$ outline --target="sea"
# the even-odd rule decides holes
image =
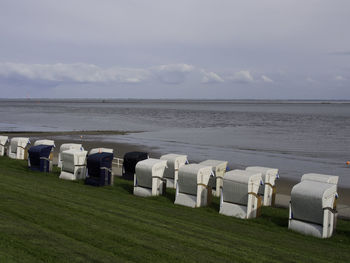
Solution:
[[[131,131],[125,135],[99,135],[98,140],[133,144],[151,147],[160,153],[176,153],[187,154],[190,161],[195,162],[211,159],[228,161],[230,169],[243,168],[247,166],[263,166],[279,168],[280,176],[297,182],[303,174],[311,172],[338,175],[340,179],[339,186],[350,188],[350,166],[346,166],[346,161],[350,161],[350,101],[303,101],[237,100],[178,100],[96,99],[28,99],[20,100],[0,99],[0,131]]]

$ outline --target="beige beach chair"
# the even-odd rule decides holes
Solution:
[[[334,178],[337,176],[329,176],[325,175],[319,176],[309,175],[305,176],[303,180],[292,188],[291,196],[291,200],[289,208],[289,221],[288,228],[294,231],[307,235],[314,236],[320,238],[327,238],[331,237],[335,229],[337,214],[336,208],[337,190],[337,185],[328,181],[338,182],[338,178]],[[318,181],[320,178],[329,182],[322,182]],[[317,180],[309,180],[307,179],[315,179],[315,177]]]
[[[29,138],[23,137],[15,137],[10,140],[10,143],[8,151],[8,156],[13,159],[19,159],[24,160],[28,158],[28,148],[30,144],[30,142]]]
[[[190,165],[185,165],[179,168],[179,172],[178,177],[176,191],[175,204],[177,204],[194,208],[199,207],[205,206],[209,204],[211,200],[211,187],[208,185],[210,177],[213,177],[212,167],[199,164],[188,164]]]
[[[210,186],[212,187],[212,191],[215,196],[220,197],[222,185],[223,185],[223,177],[226,171],[228,163],[227,161],[213,160],[207,160],[200,163],[198,164],[209,166],[211,166],[213,171],[214,177],[210,179]]]
[[[163,155],[159,158],[162,160],[166,160],[167,162],[167,168],[166,168],[164,173],[164,177],[167,181],[166,186],[169,188],[176,188],[176,184],[178,177],[178,172],[179,168],[188,163],[187,156],[188,155],[170,154],[165,154],[167,155]]]
[[[260,185],[258,193],[263,198],[262,203],[262,205],[267,206],[274,206],[275,204],[276,192],[276,186],[275,182],[277,178],[280,178],[278,174],[279,170],[275,168],[264,167],[256,166],[252,166],[245,169],[248,171],[259,172],[262,174],[262,178],[264,183],[264,185]]]
[[[6,152],[6,147],[9,141],[8,138],[8,136],[0,136],[0,156],[4,156]]]
[[[259,187],[262,181],[262,175],[260,172],[256,172],[243,170],[233,170],[225,173],[223,181],[223,186],[220,201],[220,214],[236,217],[244,219],[256,218],[260,213],[261,202],[261,198],[258,194]]]
[[[135,171],[134,182],[134,186],[133,191],[134,195],[145,197],[162,195],[165,194],[166,188],[166,179],[164,179],[164,172],[167,165],[167,161],[158,159],[149,158],[145,160],[140,161],[136,164]]]

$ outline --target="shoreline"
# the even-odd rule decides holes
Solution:
[[[6,131],[8,132],[0,132],[0,135],[5,135],[11,137],[19,136],[28,137],[33,141],[40,139],[50,139],[55,141],[56,147],[54,150],[54,164],[57,164],[57,159],[60,146],[63,143],[81,143],[86,150],[94,148],[110,148],[114,149],[115,157],[122,158],[126,152],[135,151],[139,151],[148,152],[151,158],[160,158],[161,155],[169,153],[162,152],[156,147],[151,147],[127,143],[112,142],[106,141],[99,141],[96,137],[89,138],[90,135],[109,135],[113,134],[122,135],[134,132],[130,131],[126,132],[122,131],[74,131],[66,132],[62,131],[54,132],[12,132]],[[287,178],[283,178],[283,172],[282,177],[276,181],[277,194],[276,201],[276,206],[283,207],[288,207],[290,198],[291,189],[298,181]],[[338,210],[342,210],[339,217],[350,219],[350,188],[338,186],[339,199],[338,200]],[[204,160],[192,160],[189,162],[196,163]],[[233,167],[233,169],[238,169],[242,167]]]

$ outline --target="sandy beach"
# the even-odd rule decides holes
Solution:
[[[103,141],[99,141],[96,136],[116,134],[121,135],[129,133],[124,131],[79,131],[63,132],[57,131],[59,132],[0,132],[1,135],[9,136],[9,138],[16,137],[29,137],[32,143],[39,139],[50,139],[55,141],[56,147],[54,151],[54,164],[57,164],[58,152],[61,144],[66,143],[82,143],[85,150],[89,150],[93,148],[110,148],[114,149],[115,157],[119,158],[123,158],[124,154],[131,151],[141,151],[148,152],[151,158],[157,158],[166,153],[158,150],[159,149],[138,145]],[[280,179],[276,180],[277,189],[276,206],[281,207],[288,207],[290,199],[291,188],[298,182],[289,179],[283,178],[283,169],[280,169]],[[339,198],[338,201],[338,208],[340,218],[350,219],[350,189],[348,188],[338,187]],[[202,161],[204,160],[194,160],[189,157],[189,161],[193,163]],[[114,169],[117,176],[120,175],[120,169]],[[243,167],[232,167],[234,168],[240,169]],[[215,155],[211,158],[215,159]]]

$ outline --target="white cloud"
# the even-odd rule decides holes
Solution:
[[[261,77],[264,82],[270,83],[274,82],[272,79],[264,75],[261,76]]]
[[[335,77],[335,80],[338,81],[344,81],[347,79],[343,77],[344,76],[339,75]]]
[[[197,68],[192,65],[184,64],[171,64],[156,66],[148,68],[121,68],[117,67],[103,68],[93,64],[76,63],[72,64],[65,64],[61,63],[53,64],[34,64],[12,63],[0,63],[0,79],[15,80],[20,79],[27,83],[34,82],[34,84],[42,83],[44,85],[49,85],[63,83],[113,83],[142,83],[152,81],[160,81],[167,84],[179,84],[185,82],[189,74],[192,74],[190,78],[198,83],[216,83],[225,81],[216,73],[203,69]]]
[[[244,83],[249,83],[254,82],[254,79],[250,72],[247,70],[243,70],[241,71],[235,72],[232,77],[227,78],[235,82]]]
[[[203,77],[201,81],[203,83],[220,83],[224,82],[224,79],[217,74],[218,73],[212,72],[208,72],[204,70],[201,70],[201,75],[202,73]]]
[[[158,79],[163,82],[169,84],[178,84],[183,83],[186,79],[187,75],[191,72],[194,71],[195,67],[191,65],[185,64],[170,64],[166,65],[162,65],[154,67],[151,69]]]
[[[32,64],[10,63],[0,63],[0,76],[9,78],[14,77],[19,77],[31,80],[41,80],[57,82],[97,83],[104,82],[136,83],[146,80],[150,77],[150,73],[146,70],[142,69],[116,68],[110,68],[104,69],[92,64],[77,63],[73,64],[64,64],[60,63],[56,64]]]

